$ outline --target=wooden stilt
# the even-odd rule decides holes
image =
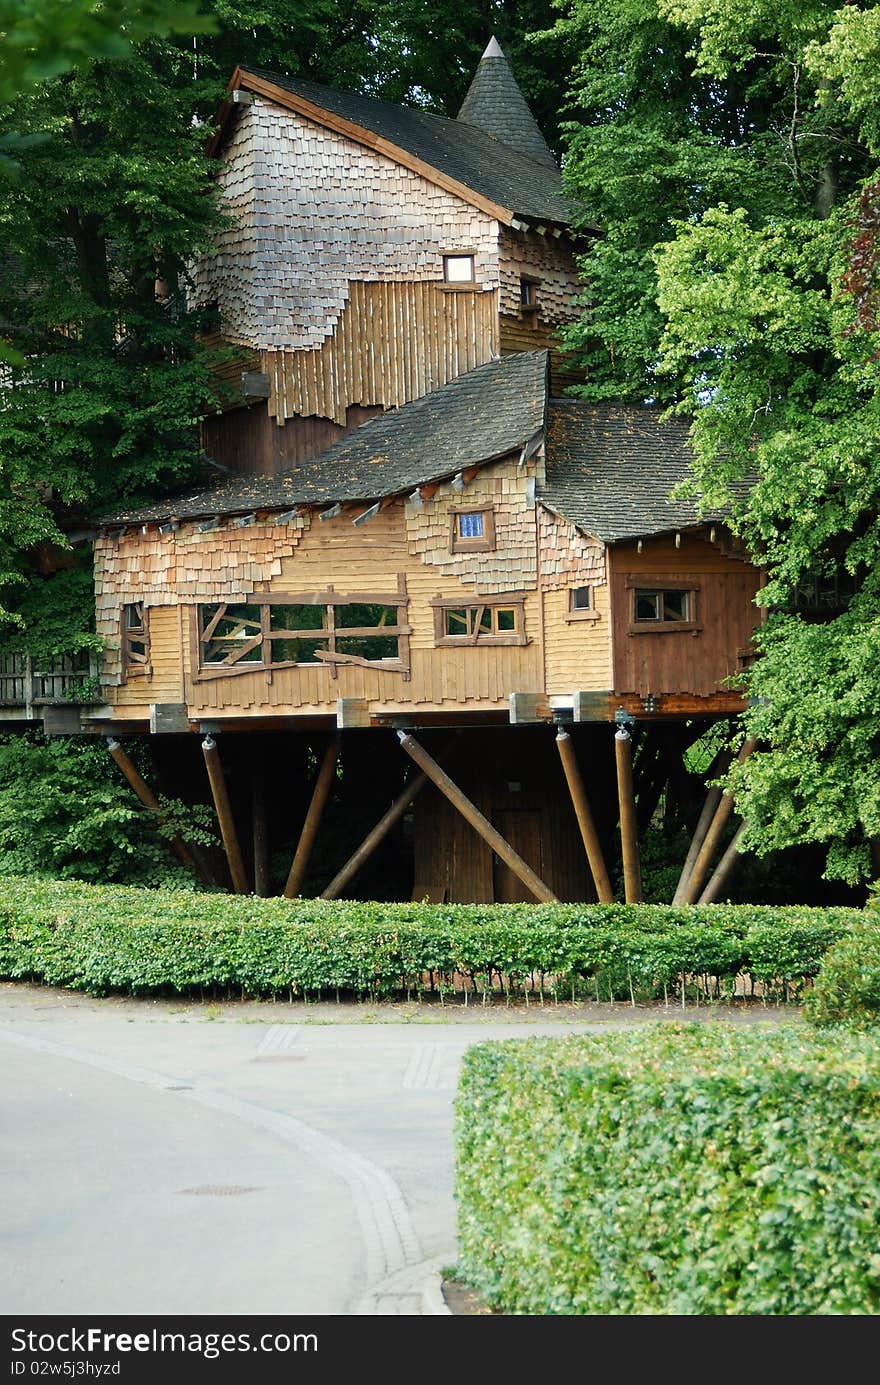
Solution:
[[[201,743],[213,799],[234,890],[238,894],[249,893],[247,877],[242,857],[218,748],[212,736],[208,735]]]
[[[557,898],[549,888],[508,843],[417,741],[409,734],[399,730],[398,735],[401,746],[425,774],[463,816],[533,895],[542,902],[558,902]]]
[[[627,903],[642,903],[642,885],[632,766],[632,744],[629,732],[621,726],[615,735],[615,750],[624,877],[625,899]]]
[[[116,740],[110,739],[106,743],[109,752],[140,801],[146,808],[158,816],[161,812],[159,801],[138,771],[129,757]],[[178,836],[168,839],[168,846],[183,864],[205,883],[210,883],[189,848]]]
[[[724,791],[692,867],[689,877],[682,890],[678,903],[694,903],[700,894],[710,866],[728,821],[733,811],[733,800],[730,794]],[[754,738],[746,738],[738,756],[738,763],[743,763],[753,751],[757,743]]]
[[[429,781],[426,775],[419,771],[407,784],[386,812],[322,893],[320,897],[328,900],[338,898],[342,891],[374,851]]]
[[[260,741],[255,748],[252,775],[252,818],[254,881],[254,893],[260,897],[266,897],[270,894],[269,879],[269,850],[265,787],[265,745]]]
[[[716,902],[734,869],[740,854],[739,843],[746,829],[746,823],[741,823],[697,902],[699,904],[706,904]]]
[[[614,897],[591,809],[570,735],[561,728],[557,733],[556,742],[588,861],[599,902],[614,903]]]
[[[339,751],[339,739],[334,735],[328,744],[320,767],[283,894],[286,899],[293,899],[299,894],[306,871],[325,806],[334,780]]]
[[[716,786],[709,789],[692,837],[671,904],[676,905],[682,902],[684,891],[688,882],[694,865],[722,796],[722,790]]]

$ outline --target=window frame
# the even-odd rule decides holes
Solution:
[[[541,281],[537,277],[522,273],[519,277],[519,290],[520,294],[519,313],[520,318],[532,327],[537,326],[540,308],[538,293]],[[524,296],[524,290],[530,290],[528,300]]]
[[[411,629],[408,619],[408,598],[404,574],[399,574],[397,592],[340,593],[332,588],[318,592],[296,593],[267,592],[243,594],[227,600],[199,602],[191,608],[192,647],[196,654],[193,681],[203,681],[252,673],[264,673],[270,682],[274,672],[289,669],[324,669],[336,680],[340,667],[360,667],[379,672],[400,673],[407,682],[411,675],[410,641]],[[206,628],[203,622],[203,609],[210,606],[221,607],[256,606],[260,612],[259,661],[227,664],[207,663],[203,661]],[[271,629],[272,608],[288,605],[324,607],[325,622],[321,627],[295,632]],[[394,625],[374,626],[344,626],[337,623],[336,608],[349,605],[382,605],[396,609],[397,617]],[[298,640],[326,640],[327,652],[332,658],[305,661],[287,660],[271,661],[272,640]],[[337,642],[353,638],[368,638],[372,636],[397,638],[398,657],[373,660],[337,651]]]
[[[144,600],[123,603],[120,613],[120,630],[121,674],[124,683],[134,677],[152,678],[152,669],[150,659],[149,620],[149,610]],[[128,611],[140,609],[141,626],[130,626],[128,619]],[[144,646],[144,655],[134,653],[131,646],[134,641]]]
[[[579,584],[581,585],[568,587],[568,604],[565,616],[567,622],[589,621],[594,622],[600,620],[600,615],[595,605],[595,584]],[[575,592],[586,589],[589,593],[589,607],[578,607],[574,605]]]
[[[521,593],[507,593],[483,598],[465,597],[436,597],[429,603],[433,610],[435,647],[469,648],[525,646],[531,642],[525,631],[525,595]],[[512,609],[515,613],[516,627],[514,631],[497,632],[496,623],[497,618],[493,613],[493,631],[479,632],[480,613],[487,609],[493,612]],[[446,629],[447,612],[451,610],[464,610],[476,612],[473,625],[476,632],[450,636]]]
[[[628,576],[625,580],[627,596],[627,634],[631,636],[645,634],[699,633],[703,627],[699,620],[699,602],[700,582],[696,577],[646,573]],[[635,615],[635,603],[639,593],[668,592],[684,592],[688,599],[687,607],[688,613],[686,620],[636,620]]]
[[[441,284],[444,290],[452,292],[461,291],[471,291],[478,286],[476,274],[476,250],[468,248],[457,250],[450,250],[441,252],[441,261],[442,275]],[[467,279],[449,279],[448,274],[448,262],[457,259],[469,259],[471,263],[471,276]]]
[[[496,550],[496,535],[494,505],[484,503],[466,506],[458,506],[450,508],[450,529],[449,552],[454,553],[490,552]],[[483,534],[478,537],[462,537],[459,532],[460,516],[481,514],[483,518]]]

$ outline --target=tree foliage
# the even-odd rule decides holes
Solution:
[[[746,728],[761,738],[761,749],[730,778],[749,828],[746,842],[760,852],[809,841],[828,844],[827,874],[854,881],[871,873],[870,840],[880,837],[880,701],[876,687],[880,634],[878,502],[880,498],[880,343],[877,338],[878,251],[877,162],[880,155],[880,6],[872,2],[839,8],[820,0],[619,0],[607,6],[576,0],[563,23],[583,37],[584,53],[575,88],[568,177],[608,231],[584,261],[596,301],[575,333],[593,371],[589,393],[658,399],[693,418],[693,493],[729,508],[733,525],[769,578],[759,598],[766,622],[758,636],[759,657],[747,678]],[[839,573],[854,593],[816,623],[797,613],[796,593],[818,577],[830,587]]]

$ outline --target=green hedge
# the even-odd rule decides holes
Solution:
[[[880,1044],[864,1036],[836,1035],[822,1039],[797,1022],[779,1026],[667,1025],[596,1037],[482,1043],[467,1052],[456,1105],[460,1273],[493,1306],[513,1315],[726,1315],[875,1314],[880,1312]]]
[[[880,918],[875,909],[873,916],[831,947],[823,960],[812,993],[808,996],[807,1017],[819,1027],[842,1025],[859,1031],[880,1027]]]
[[[731,993],[737,975],[748,974],[772,995],[796,996],[816,973],[826,949],[849,932],[861,916],[858,911],[738,906],[512,905],[442,905],[270,900],[179,891],[90,886],[66,881],[6,877],[0,885],[0,977],[33,979],[94,992],[192,992],[235,988],[250,995],[346,993],[379,996],[435,989],[447,993],[463,977],[472,995],[486,997],[500,988],[510,995],[533,989],[565,998],[584,993],[603,1000],[664,993],[693,1001],[697,987],[709,998]]]

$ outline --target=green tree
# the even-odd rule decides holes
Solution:
[[[878,507],[880,496],[880,371],[877,335],[877,161],[880,154],[880,7],[872,3],[842,8],[815,0],[620,0],[607,7],[576,0],[569,20],[590,38],[576,94],[586,108],[571,134],[573,186],[598,201],[609,233],[586,260],[599,302],[578,329],[594,371],[593,392],[659,398],[693,417],[694,489],[711,505],[724,504],[770,579],[760,598],[769,619],[759,637],[760,656],[748,678],[746,724],[762,748],[730,778],[750,828],[745,842],[760,852],[808,841],[828,844],[827,873],[853,882],[871,871],[870,840],[880,837]],[[818,624],[797,613],[796,593],[817,580],[830,592],[839,576],[853,594]]]

